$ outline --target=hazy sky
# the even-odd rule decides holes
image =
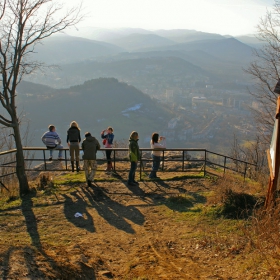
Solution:
[[[254,33],[260,18],[265,15],[267,9],[269,9],[274,5],[274,0],[83,0],[85,9],[88,13],[88,17],[79,26],[89,26],[111,28],[128,27],[150,29],[193,29],[206,32],[223,34],[238,35]],[[78,0],[68,0],[66,5],[73,5],[77,4]]]

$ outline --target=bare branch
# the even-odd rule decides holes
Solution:
[[[0,3],[0,20],[1,20],[5,13],[6,5],[6,1],[8,0],[2,0],[4,1]]]
[[[25,168],[20,131],[20,122],[21,116],[17,113],[16,100],[17,95],[16,90],[18,85],[24,76],[30,74],[34,71],[41,68],[44,64],[30,59],[34,51],[34,46],[51,35],[62,31],[68,27],[76,24],[82,19],[81,10],[81,4],[69,10],[65,10],[62,5],[57,5],[55,0],[2,0],[0,4],[0,100],[4,113],[0,113],[0,122],[3,126],[12,128],[15,143],[17,150],[16,161],[17,159],[17,174],[20,184],[20,193],[25,193],[28,188],[28,184],[25,173]]]
[[[268,145],[270,142],[270,137],[269,132],[272,132],[275,119],[274,113],[278,95],[274,91],[275,86],[280,77],[280,36],[279,32],[280,22],[280,2],[275,0],[274,11],[267,11],[266,15],[261,19],[257,29],[258,33],[257,38],[261,40],[265,43],[263,47],[254,51],[255,59],[245,71],[252,76],[255,81],[255,86],[249,92],[259,104],[258,108],[252,109],[256,122],[258,131],[263,137]]]

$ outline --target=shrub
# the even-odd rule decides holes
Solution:
[[[224,217],[229,218],[246,218],[252,215],[253,210],[256,206],[258,201],[255,196],[242,192],[234,192],[232,189],[226,188],[222,196],[222,209],[221,213]]]

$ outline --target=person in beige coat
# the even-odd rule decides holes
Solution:
[[[96,160],[96,154],[100,147],[99,141],[94,137],[92,136],[90,132],[86,132],[85,134],[85,138],[82,143],[82,149],[84,153],[83,155],[85,175],[88,187],[90,187],[92,182],[94,181],[94,178],[97,167]]]

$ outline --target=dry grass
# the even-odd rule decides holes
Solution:
[[[229,175],[223,178],[215,177],[181,177],[176,173],[168,173],[168,180],[146,181],[140,183],[138,188],[128,188],[125,184],[127,171],[114,176],[98,172],[96,181],[98,186],[89,189],[85,187],[83,172],[78,173],[64,172],[53,174],[43,172],[31,183],[33,192],[23,200],[18,199],[7,201],[7,197],[1,195],[0,214],[0,231],[1,236],[0,265],[5,269],[0,276],[9,279],[17,279],[15,273],[19,271],[26,273],[26,277],[70,279],[107,279],[111,277],[118,279],[205,279],[222,279],[278,279],[280,263],[279,208],[269,212],[263,212],[260,203],[265,195],[265,189],[255,182],[245,181],[236,175]],[[82,212],[83,217],[79,219],[74,218],[75,212]],[[13,252],[17,253],[17,259],[13,259]],[[15,269],[9,269],[8,264]]]
[[[266,272],[274,279],[280,279],[280,214],[280,205],[278,205],[273,209],[267,211],[261,210],[255,211],[254,215],[250,219],[250,226],[244,228],[244,233],[248,238],[252,247],[256,255],[259,255],[260,259],[265,262]]]

